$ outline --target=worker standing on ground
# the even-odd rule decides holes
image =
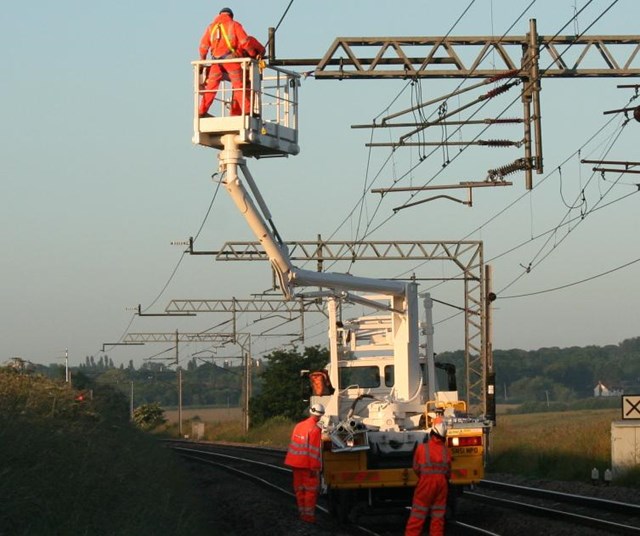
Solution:
[[[309,410],[310,416],[296,425],[293,431],[284,464],[293,468],[293,483],[300,519],[305,522],[316,523],[315,512],[320,482],[321,458],[321,429],[318,422],[325,412],[324,406],[318,403],[311,406]]]
[[[212,59],[230,59],[242,56],[240,51],[249,44],[248,36],[242,25],[234,20],[234,14],[230,8],[226,7],[221,9],[218,15],[206,29],[200,41],[199,52],[201,60],[205,60],[210,50]],[[206,90],[200,102],[199,109],[199,116],[207,116],[210,107],[215,98],[219,86],[224,77],[230,81],[233,93],[234,109],[249,113],[249,98],[243,91],[243,75],[241,63],[235,62],[230,63],[214,64],[209,67],[204,88]]]
[[[446,442],[446,427],[441,417],[437,417],[434,423],[427,442],[419,444],[415,451],[413,461],[413,468],[418,477],[418,482],[415,488],[410,516],[405,531],[405,536],[420,536],[426,519],[430,515],[429,536],[444,536],[445,518],[449,479],[451,466],[451,459]]]

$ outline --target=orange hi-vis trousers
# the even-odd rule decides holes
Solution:
[[[313,470],[305,469],[293,468],[293,483],[300,519],[305,522],[316,523],[315,512],[320,481],[318,472]]]
[[[448,490],[448,484],[446,476],[441,474],[435,474],[421,477],[415,490],[413,500],[410,516],[406,526],[405,536],[420,536],[426,519],[430,515],[430,523],[429,536],[444,536],[446,506]]]
[[[242,67],[240,63],[226,63],[224,64],[214,64],[210,66],[206,82],[204,88],[206,91],[203,95],[200,103],[199,110],[200,115],[207,113],[215,98],[219,86],[223,79],[228,79],[232,85],[233,94],[232,115],[241,115],[243,110],[245,114],[251,114],[249,96],[247,91],[244,91],[243,84],[244,84]]]

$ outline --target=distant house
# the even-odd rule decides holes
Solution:
[[[25,373],[29,373],[35,371],[35,365],[29,361],[23,359],[19,357],[12,357],[10,360],[6,361],[0,366],[6,368],[15,370],[16,372]]]
[[[602,382],[598,382],[594,389],[594,397],[611,397],[620,396],[624,394],[623,389],[610,389],[605,386]]]

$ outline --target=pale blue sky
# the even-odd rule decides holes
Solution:
[[[183,252],[169,242],[197,235],[216,188],[209,177],[216,168],[216,152],[192,146],[191,60],[196,59],[199,36],[223,4],[200,1],[79,2],[38,0],[5,6],[0,22],[2,143],[0,147],[0,362],[16,355],[37,363],[53,363],[68,348],[72,364],[99,353],[102,343],[116,341],[124,334],[138,303],[146,307],[157,299]],[[639,161],[638,140],[640,124],[632,120],[621,132],[619,116],[587,145],[583,144],[612,118],[601,112],[624,107],[634,92],[615,85],[638,82],[638,78],[590,80],[542,80],[542,107],[545,174],[533,178],[542,185],[526,195],[523,174],[513,175],[513,187],[476,191],[473,208],[441,200],[404,210],[381,225],[407,197],[403,194],[389,195],[376,211],[379,197],[368,192],[363,220],[372,219],[370,240],[484,240],[485,259],[493,264],[496,291],[510,285],[530,262],[536,267],[503,292],[502,297],[538,292],[582,280],[638,259],[638,197],[632,194],[638,174],[591,179],[590,166],[578,165],[579,157]],[[300,156],[249,163],[285,240],[314,240],[318,234],[343,240],[362,238],[364,224],[348,215],[389,154],[386,149],[367,150],[370,131],[349,128],[379,116],[408,83],[401,81],[318,81],[307,78],[300,89]],[[277,34],[279,58],[320,58],[336,36],[502,35],[529,5],[530,1],[486,0],[450,2],[294,1]],[[494,316],[494,348],[611,344],[639,335],[640,262],[604,277],[559,291],[497,301]],[[186,257],[151,311],[162,312],[170,299],[245,298],[270,286],[270,269],[263,263],[214,263],[210,257]],[[611,4],[615,4],[588,34],[637,34],[640,4],[633,0],[595,0],[562,34],[581,32]],[[522,156],[520,150],[473,148],[461,152],[433,183],[445,184],[485,179],[487,169]],[[218,249],[224,242],[253,239],[222,189],[198,239],[197,249]],[[587,2],[574,0],[537,0],[508,33],[525,35],[529,18],[536,18],[540,35],[553,35]],[[248,32],[265,41],[268,27],[277,25],[289,0],[229,4]],[[135,318],[129,331],[202,331],[226,319],[219,315],[201,315],[192,319]],[[564,227],[544,247],[544,237],[505,255],[511,248],[558,225],[575,199],[584,185],[586,210],[612,203],[580,220],[580,208],[570,211],[576,222]],[[417,152],[403,148],[384,169],[372,187],[385,187],[416,163]],[[460,318],[436,325],[436,351],[456,350],[464,344]],[[442,151],[437,150],[401,184],[422,184],[442,169]],[[141,348],[115,348],[108,354],[116,363],[142,360],[170,346],[148,345]],[[414,268],[408,264],[354,265],[352,273],[391,278]],[[433,297],[461,306],[463,293],[458,284],[433,287]],[[460,82],[421,81],[424,100],[448,93]],[[522,109],[514,92],[479,116],[500,112],[515,99],[505,117],[518,117]],[[307,319],[309,344],[325,344],[325,326],[320,317]],[[254,353],[277,346],[277,340],[254,338]],[[443,306],[433,312],[437,322],[449,317],[455,310]],[[393,109],[409,107],[411,96],[405,89]],[[470,140],[478,131],[464,130],[452,140]],[[255,318],[246,318],[239,327],[256,332]],[[390,141],[391,132],[375,132],[376,141]],[[445,275],[448,267],[437,265],[430,274]],[[472,7],[452,31],[452,26],[470,3]],[[502,135],[516,140],[522,133],[518,129]],[[469,100],[451,100],[450,109]],[[203,349],[194,345],[183,355]]]

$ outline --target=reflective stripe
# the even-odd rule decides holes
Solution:
[[[420,512],[414,509],[416,507],[412,508],[412,510],[410,516],[415,518],[424,520],[427,516],[427,513],[425,512]]]
[[[445,475],[447,471],[443,469],[444,470],[420,470],[419,473],[421,475]]]
[[[290,442],[285,460],[285,465],[296,468],[304,468],[312,470],[320,470],[322,465],[321,444],[321,433],[320,429],[317,425],[317,418],[311,417],[297,424],[292,433]]]

